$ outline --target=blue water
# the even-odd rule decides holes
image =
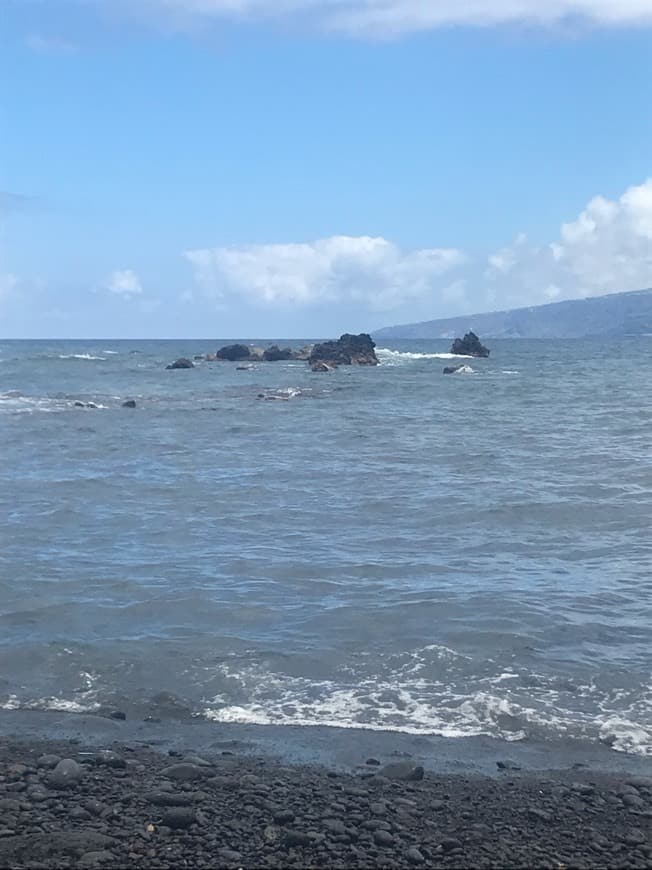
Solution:
[[[135,715],[146,715],[157,692],[171,692],[195,713],[218,721],[338,725],[449,735],[487,734],[511,739],[602,739],[622,751],[652,755],[652,460],[652,339],[613,341],[495,341],[489,360],[471,360],[474,373],[443,376],[447,342],[404,342],[379,351],[381,366],[316,374],[301,362],[260,363],[246,372],[224,362],[199,362],[193,371],[166,371],[171,359],[213,351],[225,341],[156,341],[0,342],[0,706],[84,710],[112,703]],[[127,397],[136,399],[136,409],[120,407]]]

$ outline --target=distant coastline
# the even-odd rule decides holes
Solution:
[[[551,303],[538,306],[467,315],[386,327],[372,332],[375,341],[406,339],[452,339],[456,336],[472,330],[486,338],[515,338],[540,339],[644,336],[652,334],[652,288],[636,291],[610,294],[602,296]]]

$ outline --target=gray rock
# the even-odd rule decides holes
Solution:
[[[190,369],[195,367],[193,362],[186,358],[179,358],[172,363],[166,366],[166,370],[185,369]]]
[[[385,847],[393,845],[394,839],[390,832],[382,829],[374,831],[373,837],[374,841],[377,845]]]
[[[346,832],[346,827],[342,820],[338,819],[331,818],[323,819],[323,827],[331,833],[337,835],[344,835]]]
[[[157,806],[172,807],[190,806],[193,801],[192,795],[185,793],[163,792],[147,793],[144,796],[147,801]]]
[[[536,820],[548,823],[552,821],[552,815],[548,812],[539,808],[529,808],[528,813],[529,817],[536,821]]]
[[[204,778],[207,774],[207,769],[200,767],[194,763],[182,762],[164,768],[161,772],[161,776],[180,782],[192,782]]]
[[[424,767],[415,765],[407,760],[400,762],[393,762],[382,767],[379,772],[380,775],[390,780],[403,781],[421,781],[424,777]]]
[[[136,401],[132,399],[128,399],[122,403],[122,407],[127,408],[136,408]],[[127,717],[123,714],[122,716],[113,716],[113,718],[125,719]],[[120,711],[114,711],[117,712],[122,712]]]
[[[7,812],[19,812],[21,807],[20,800],[8,798],[4,798],[0,800],[0,811]]]
[[[53,769],[61,761],[61,757],[57,755],[51,754],[44,754],[37,759],[37,767],[42,768],[49,769]]]
[[[93,759],[97,765],[102,765],[116,769],[123,769],[127,767],[125,759],[116,753],[110,750],[100,750]]]
[[[496,762],[496,766],[501,770],[513,770],[518,771],[522,769],[518,764],[513,761],[509,760],[502,760]]]
[[[634,846],[638,846],[643,844],[647,841],[645,835],[641,829],[632,829],[623,837],[624,841],[627,845]]]
[[[282,825],[290,823],[294,821],[295,817],[295,813],[290,810],[279,810],[274,813],[273,818],[274,822],[278,825]]]
[[[311,837],[306,833],[294,830],[290,830],[285,832],[284,840],[287,846],[306,846],[311,844]]]
[[[462,843],[458,839],[454,838],[444,838],[440,844],[443,852],[446,853],[462,847]]]
[[[91,831],[71,832],[54,832],[29,834],[10,837],[0,840],[0,866],[7,866],[10,862],[15,864],[17,857],[24,861],[46,861],[48,866],[57,866],[51,859],[56,855],[64,854],[80,857],[88,852],[109,849],[118,844],[115,838]]]
[[[68,815],[69,818],[76,821],[88,821],[92,819],[92,814],[82,807],[77,806],[71,809]]]
[[[410,864],[417,865],[423,864],[425,862],[425,858],[418,848],[415,847],[411,847],[406,854],[407,859]]]
[[[378,816],[385,816],[387,813],[387,807],[385,803],[381,802],[375,802],[370,804],[370,810],[373,815]]]
[[[196,755],[184,755],[183,759],[184,763],[189,763],[194,764],[200,767],[204,767],[211,768],[213,767],[212,763]]]
[[[115,856],[110,852],[105,850],[101,850],[97,851],[92,851],[84,853],[79,860],[77,866],[84,867],[92,867],[101,866],[102,864],[115,863]]]
[[[166,809],[162,816],[161,824],[172,829],[186,829],[196,822],[196,817],[195,810],[190,807],[177,807]]]
[[[652,777],[642,776],[631,776],[626,780],[626,784],[632,786],[637,789],[647,789],[652,790]]]
[[[645,803],[641,797],[633,794],[624,794],[622,798],[623,804],[628,807],[634,809],[642,809],[645,807]]]
[[[83,775],[83,771],[80,765],[72,759],[68,758],[61,760],[52,771],[47,780],[47,785],[52,788],[63,789],[76,786],[80,781]]]
[[[242,855],[240,852],[229,849],[220,849],[218,853],[219,861],[219,866],[230,867],[239,867],[242,863]]]

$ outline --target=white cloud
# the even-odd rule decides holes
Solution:
[[[193,267],[197,283],[213,298],[218,301],[234,296],[248,302],[276,305],[306,305],[325,302],[354,302],[374,310],[389,310],[407,302],[425,297],[431,294],[438,278],[464,262],[461,251],[445,248],[424,249],[406,252],[384,238],[335,236],[307,243],[255,245],[236,247],[222,247],[189,251],[185,255]]]
[[[211,248],[189,251],[184,254],[192,266],[198,288],[223,309],[244,305],[286,309],[334,303],[367,312],[398,311],[410,319],[416,312],[433,317],[456,313],[535,305],[557,300],[652,287],[652,179],[627,190],[616,200],[595,196],[575,219],[561,225],[558,239],[546,244],[532,244],[524,234],[484,259],[473,258],[456,249],[437,247],[407,251],[384,238],[336,236],[311,242]]]
[[[165,14],[171,13],[196,18],[218,18],[232,20],[291,19],[315,24],[324,30],[359,37],[388,37],[454,25],[483,26],[510,24],[550,25],[570,20],[606,26],[652,24],[652,0],[466,0],[462,3],[457,0],[145,0],[141,0],[146,10],[156,9]]]
[[[115,270],[109,277],[105,285],[106,288],[113,293],[127,297],[133,295],[137,295],[142,293],[142,286],[138,276],[133,270],[126,269],[124,270]]]

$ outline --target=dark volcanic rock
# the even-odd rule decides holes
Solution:
[[[189,369],[194,368],[194,363],[190,360],[186,358],[179,358],[167,366],[166,365],[166,369],[170,370],[179,369]]]
[[[458,365],[454,366],[448,366],[444,367],[443,372],[443,374],[453,374],[463,368],[463,365]]]
[[[276,345],[272,345],[263,352],[263,360],[270,362],[288,360],[294,359],[293,351],[289,348],[280,348]]]
[[[378,359],[375,353],[375,343],[368,334],[362,333],[358,335],[344,334],[337,341],[329,341],[315,345],[309,358],[311,366],[319,362],[324,362],[329,365],[378,365]]]
[[[48,778],[47,783],[51,788],[62,789],[73,787],[80,781],[83,775],[83,771],[80,765],[74,759],[66,758],[60,761],[54,768]]]
[[[490,350],[482,345],[478,337],[474,332],[470,331],[464,335],[463,339],[456,338],[451,347],[451,353],[458,355],[463,355],[477,357],[489,357]]]
[[[174,829],[184,829],[189,827],[196,822],[196,814],[194,809],[190,807],[184,807],[179,806],[168,809],[163,813],[161,823],[164,826]]]
[[[122,403],[122,407],[129,408],[135,408],[136,406],[136,401],[132,399],[128,399],[130,400],[127,400]],[[115,718],[120,718],[116,716]]]
[[[231,361],[237,361],[250,359],[251,356],[249,347],[241,344],[235,344],[222,347],[215,353],[216,359]]]
[[[191,782],[203,778],[207,775],[206,769],[192,763],[182,762],[165,768],[161,771],[161,775],[167,778],[180,782]]]
[[[402,762],[392,762],[380,769],[379,774],[387,779],[401,781],[421,781],[424,777],[424,768],[421,766],[417,766],[410,762],[406,761]]]

